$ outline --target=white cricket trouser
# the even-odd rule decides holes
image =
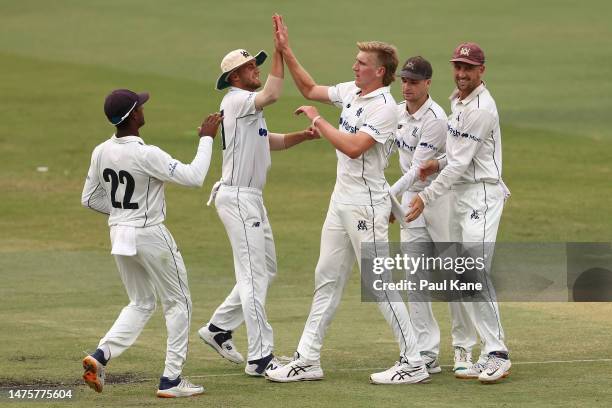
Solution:
[[[419,257],[423,255],[427,257],[435,255],[435,242],[445,243],[450,241],[449,224],[449,200],[450,194],[445,194],[423,210],[423,219],[414,226],[415,222],[408,224],[408,228],[401,228],[401,239],[403,252]],[[432,311],[431,302],[426,300],[420,300],[418,296],[411,296],[408,301],[411,320],[414,328],[419,350],[423,354],[439,355],[440,335],[440,329]],[[465,308],[461,302],[449,302],[449,307],[451,319],[451,325],[452,345],[470,350],[477,342],[476,331]],[[406,192],[402,197],[402,207],[407,211],[409,205],[416,192]],[[427,271],[420,270],[415,273],[427,280]]]
[[[487,354],[494,351],[508,351],[504,341],[504,332],[502,327],[498,304],[488,278],[490,271],[496,237],[504,205],[504,192],[501,185],[480,182],[472,184],[462,184],[454,186],[451,191],[450,236],[452,242],[461,242],[472,257],[486,256],[486,269],[480,277],[480,281],[485,283],[483,293],[484,301],[463,303],[480,337],[483,346],[481,351],[481,355]]]
[[[323,339],[339,304],[343,290],[356,261],[361,265],[361,242],[388,242],[388,224],[391,207],[390,198],[384,202],[373,206],[346,205],[331,201],[321,235],[320,255],[315,272],[315,289],[311,309],[297,350],[303,358],[309,361],[319,361]],[[423,364],[416,342],[407,308],[403,302],[382,301],[377,303],[384,317],[392,329],[400,348],[401,355],[413,365],[418,366]],[[388,250],[385,254],[377,253],[376,256],[388,256]]]
[[[273,352],[273,331],[265,313],[265,303],[268,288],[276,274],[277,268],[274,242],[261,191],[257,189],[222,185],[217,193],[215,204],[218,214],[226,229],[232,248],[234,260],[236,284],[228,296],[213,314],[210,323],[224,330],[235,330],[244,320],[246,327],[248,342],[248,361],[259,359],[267,356]]]
[[[165,365],[163,376],[174,379],[180,375],[186,359],[192,307],[185,266],[175,241],[166,227],[162,223],[153,226],[142,228],[136,228],[136,242],[137,254],[133,256],[113,255],[130,301],[123,309],[112,327],[100,341],[98,348],[108,347],[111,358],[116,358],[135,342],[145,325],[155,310],[157,297],[161,301],[167,328],[167,347]]]

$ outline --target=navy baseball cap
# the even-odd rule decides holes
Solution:
[[[113,91],[105,98],[104,111],[110,123],[116,126],[123,122],[135,108],[144,104],[149,98],[149,92],[137,93],[127,89],[118,89]]]
[[[400,72],[400,77],[409,79],[418,80],[423,80],[432,78],[433,70],[431,64],[424,58],[420,56],[415,56],[406,60]]]

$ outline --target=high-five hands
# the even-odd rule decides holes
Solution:
[[[273,19],[274,33],[274,44],[276,50],[282,52],[289,48],[288,30],[286,26],[281,15],[275,13],[272,18]]]

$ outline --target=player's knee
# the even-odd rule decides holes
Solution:
[[[148,298],[140,299],[131,301],[128,307],[136,310],[142,313],[150,316],[155,312],[156,308],[156,297],[150,297]]]
[[[165,313],[169,312],[181,314],[188,315],[192,309],[192,302],[190,296],[185,296],[180,298],[170,298],[162,300],[162,305]]]

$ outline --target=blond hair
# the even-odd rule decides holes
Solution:
[[[395,79],[395,72],[399,63],[396,46],[378,41],[368,41],[366,42],[357,42],[357,46],[360,51],[375,53],[379,64],[385,68],[385,73],[383,77],[383,85],[386,86],[390,85]]]

